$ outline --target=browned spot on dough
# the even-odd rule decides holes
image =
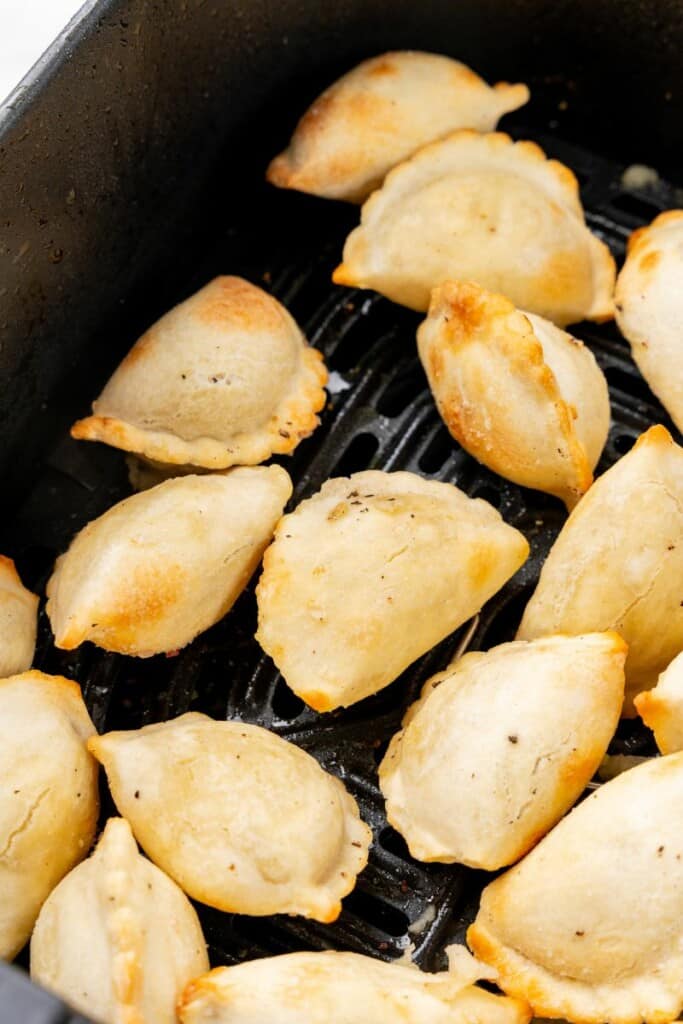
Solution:
[[[655,269],[661,258],[661,253],[657,250],[651,250],[643,255],[639,261],[638,265],[641,272],[646,273],[650,273]]]
[[[392,76],[397,74],[397,68],[390,60],[385,58],[376,62],[369,71],[369,75],[375,77]]]
[[[257,287],[237,277],[226,276],[217,278],[197,297],[192,310],[192,315],[202,324],[217,327],[232,327],[248,330],[281,330],[283,326],[283,317],[276,300]]]
[[[117,605],[99,618],[99,633],[124,648],[134,642],[146,625],[154,624],[163,618],[183,594],[186,583],[186,574],[179,565],[165,565],[163,569],[144,564],[131,572],[112,599]]]
[[[348,514],[349,506],[343,500],[333,507],[327,516],[327,520],[331,522],[341,519]]]
[[[155,324],[146,331],[138,340],[122,361],[120,367],[130,368],[145,358],[154,347],[156,343],[157,324]]]

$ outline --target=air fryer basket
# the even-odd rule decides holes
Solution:
[[[296,949],[340,948],[393,960],[407,953],[424,969],[443,967],[445,946],[463,939],[487,876],[458,866],[426,865],[412,860],[401,837],[387,825],[375,772],[387,743],[426,677],[443,666],[459,647],[483,648],[510,639],[544,558],[566,515],[560,502],[502,481],[463,452],[442,426],[416,356],[414,333],[420,318],[372,293],[334,287],[329,281],[347,233],[357,220],[357,209],[267,187],[261,170],[294,121],[291,110],[284,126],[264,119],[264,133],[243,125],[217,159],[204,200],[196,197],[196,183],[179,189],[174,250],[140,239],[158,227],[157,244],[169,227],[132,195],[114,245],[131,251],[131,272],[114,278],[124,310],[106,329],[104,313],[113,309],[112,281],[103,281],[101,293],[84,291],[98,282],[91,269],[84,279],[82,318],[72,280],[65,285],[74,326],[70,336],[61,309],[54,312],[63,367],[35,341],[49,335],[49,302],[59,295],[43,277],[35,299],[42,317],[24,339],[25,355],[0,353],[0,412],[8,425],[4,475],[0,551],[14,557],[26,584],[42,593],[54,559],[80,527],[130,492],[122,453],[70,440],[65,424],[85,409],[107,373],[149,320],[218,273],[238,273],[272,291],[291,311],[312,343],[323,351],[331,371],[329,400],[319,430],[284,461],[296,484],[291,506],[317,490],[326,478],[368,468],[407,469],[433,479],[448,481],[493,503],[531,542],[532,554],[526,565],[472,622],[434,649],[387,689],[349,709],[318,716],[293,695],[256,643],[253,584],[224,620],[175,657],[138,660],[106,653],[88,644],[72,654],[56,651],[42,611],[36,667],[78,679],[97,730],[137,727],[194,710],[264,725],[305,748],[347,783],[375,834],[370,863],[332,926],[290,917],[248,918],[198,907],[214,965]],[[621,259],[629,232],[682,198],[663,181],[639,190],[623,186],[623,166],[558,138],[557,102],[570,103],[577,89],[561,77],[548,83],[537,104],[503,123],[517,137],[530,137],[577,172],[589,225]],[[600,473],[626,452],[641,431],[658,420],[674,429],[638,373],[614,325],[581,325],[574,332],[591,346],[609,382],[613,419]],[[67,1011],[0,970],[0,1022],[65,1023]],[[625,722],[612,744],[612,752],[653,753],[649,732],[635,722]],[[17,460],[20,422],[31,458]],[[101,237],[103,267],[113,266],[109,239]],[[416,29],[413,44],[445,49]],[[74,185],[63,196],[66,207],[80,202]],[[378,35],[374,51],[397,41]],[[232,174],[234,162],[243,162],[250,174]],[[150,270],[144,282],[133,280],[143,266]],[[12,410],[13,394],[29,405]],[[452,54],[478,61],[452,44]],[[93,43],[92,26],[80,49]],[[138,248],[129,243],[136,223]],[[96,206],[81,215],[98,218]],[[43,274],[36,262],[34,286]],[[102,817],[114,810],[106,799]],[[103,310],[93,313],[99,293]],[[92,231],[82,245],[93,246]],[[298,95],[295,111],[306,101]]]

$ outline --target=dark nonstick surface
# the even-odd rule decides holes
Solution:
[[[427,676],[442,667],[469,632],[470,647],[485,648],[511,638],[543,559],[566,515],[558,501],[507,483],[480,466],[454,443],[439,419],[416,356],[414,335],[420,317],[371,293],[333,287],[329,276],[340,256],[345,235],[358,219],[357,209],[259,186],[238,221],[217,225],[214,240],[168,305],[188,294],[218,272],[239,273],[271,290],[291,310],[312,343],[323,351],[331,371],[330,399],[318,431],[284,462],[296,483],[292,505],[316,491],[326,478],[368,468],[411,470],[429,478],[455,483],[469,494],[487,499],[531,540],[532,556],[515,578],[485,607],[472,633],[466,626],[429,653],[382,693],[346,710],[318,716],[293,695],[253,639],[256,611],[252,585],[224,620],[175,657],[140,660],[105,653],[88,644],[68,655],[53,648],[48,622],[42,612],[36,667],[78,679],[97,730],[137,727],[192,711],[262,724],[306,749],[348,785],[375,834],[369,863],[336,924],[326,925],[289,917],[248,918],[198,907],[214,965],[290,950],[331,947],[392,959],[414,947],[414,961],[428,969],[443,965],[445,945],[463,939],[487,876],[458,866],[424,865],[412,860],[402,839],[387,825],[376,777],[377,765],[404,712]],[[0,550],[13,556],[27,585],[42,592],[54,560],[78,529],[130,492],[122,454],[98,445],[78,443],[63,435],[47,459],[44,472],[11,522],[0,533]],[[620,180],[623,168],[553,139],[531,133],[549,154],[567,162],[579,176],[589,224],[620,260],[630,231],[676,201],[675,190],[663,183],[642,191],[625,190]],[[574,332],[591,346],[609,381],[613,421],[600,473],[625,453],[643,430],[654,421],[672,425],[635,368],[615,326],[582,324]],[[612,751],[654,753],[650,735],[639,723],[622,723]],[[136,339],[121,338],[122,352]],[[107,797],[104,814],[114,812]],[[528,136],[522,125],[513,134]]]

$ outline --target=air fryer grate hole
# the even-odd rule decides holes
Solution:
[[[617,366],[612,365],[604,367],[604,373],[609,385],[650,405],[655,405],[657,401],[644,379],[635,373],[630,373]]]
[[[356,916],[361,918],[379,930],[391,936],[397,937],[405,934],[410,923],[407,915],[402,911],[367,892],[357,887],[344,901],[346,909]]]
[[[334,471],[334,476],[348,476],[356,472],[367,469],[379,447],[379,442],[375,435],[365,431],[355,436],[336,465]]]
[[[331,353],[328,361],[331,368],[340,371],[349,371],[356,367],[376,341],[381,329],[373,315],[374,308],[371,304],[376,300],[366,297],[347,302],[346,306],[352,322],[345,325],[340,339],[336,345],[332,338]]]
[[[406,843],[402,836],[393,828],[389,826],[383,829],[379,836],[379,842],[383,849],[397,857],[404,860],[411,860],[410,854]]]
[[[614,438],[613,445],[616,451],[621,455],[623,455],[630,451],[636,440],[636,436],[624,433],[618,435]]]
[[[610,204],[615,209],[641,221],[649,222],[660,213],[662,208],[657,202],[627,193],[623,193],[611,199]]]
[[[484,485],[477,488],[471,495],[474,498],[480,498],[486,501],[494,507],[499,508],[502,502],[502,493],[493,486]]]
[[[380,414],[390,417],[395,417],[405,410],[412,401],[424,390],[425,382],[415,366],[412,366],[410,371],[393,380],[386,389],[377,402],[377,409]]]
[[[452,453],[454,448],[454,443],[446,428],[442,426],[434,436],[426,449],[421,456],[418,463],[420,469],[426,473],[433,474],[439,471]]]
[[[305,703],[291,690],[282,677],[280,677],[277,682],[274,691],[271,704],[274,714],[280,719],[284,721],[290,721],[296,718],[301,714],[305,707]]]

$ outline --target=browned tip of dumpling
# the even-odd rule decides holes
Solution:
[[[513,84],[501,81],[493,85],[493,88],[502,101],[501,108],[501,114],[513,111],[525,105],[530,100],[530,91],[527,85],[522,83],[515,83]]]
[[[284,188],[288,188],[292,187],[293,179],[294,175],[289,158],[288,150],[285,150],[270,161],[266,173],[266,180],[270,183],[277,187]]]
[[[645,431],[638,437],[634,445],[634,450],[642,446],[670,446],[675,444],[669,431],[661,424],[656,424]]]
[[[641,244],[646,242],[650,237],[652,229],[666,226],[683,220],[683,210],[669,210],[660,214],[649,224],[634,230],[630,236],[627,243],[627,255],[630,257],[635,253]]]
[[[333,283],[345,286],[352,287],[357,284],[357,280],[346,265],[342,263],[333,271],[332,278]]]

